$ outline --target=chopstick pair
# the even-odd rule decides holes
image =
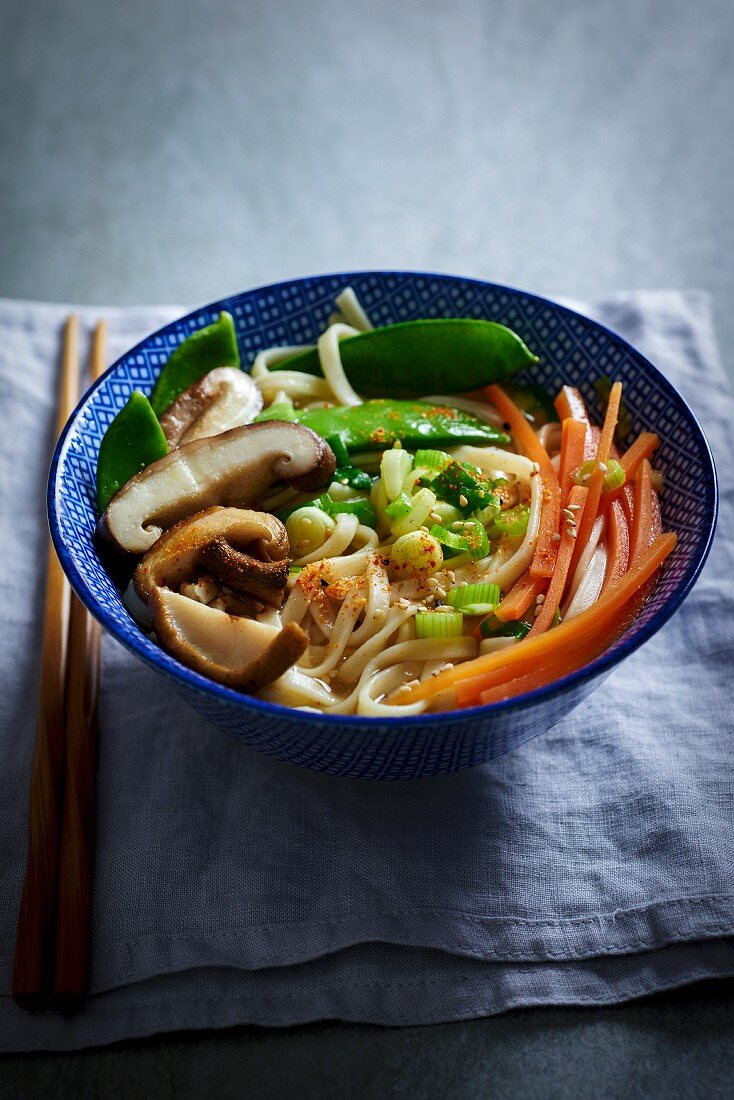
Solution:
[[[40,671],[38,724],[31,768],[27,862],[18,920],[12,986],[12,997],[22,1009],[73,1011],[83,1003],[88,981],[91,902],[95,828],[94,777],[98,728],[97,713],[100,641],[100,628],[72,592],[49,541]],[[79,326],[77,316],[68,317],[64,330],[57,404],[56,430],[58,436],[80,398]],[[101,376],[105,368],[106,325],[102,321],[94,329],[90,360],[92,382]]]

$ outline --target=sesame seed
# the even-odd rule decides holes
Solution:
[[[574,520],[574,515],[570,508],[564,507],[562,510],[564,515],[570,520]]]
[[[411,679],[405,686],[409,689],[419,686],[419,679]]]
[[[536,617],[539,615],[542,609],[542,605],[538,604],[537,604],[534,609],[533,615]]]
[[[447,662],[441,667],[440,671],[448,671],[454,668],[454,663],[452,662]]]
[[[539,606],[543,604],[546,598],[546,595],[542,593],[536,597],[536,602]]]
[[[598,469],[604,473],[606,474],[608,470],[608,468],[606,464],[602,462],[598,462]]]
[[[467,497],[463,494],[462,493],[459,497],[459,503],[461,507],[467,507],[468,503],[468,501]]]
[[[567,530],[567,534],[572,538],[577,538],[578,532],[574,526],[573,528],[569,527]]]
[[[577,504],[570,504],[572,505],[568,505],[568,509],[572,512],[578,511],[581,509],[581,505]]]
[[[436,523],[440,523],[441,517],[440,515],[434,512],[431,512],[429,518],[435,522]]]
[[[374,611],[373,618],[376,620],[380,620],[385,618],[386,612],[384,608],[378,608]]]
[[[456,521],[452,523],[452,528],[455,529],[460,529],[464,526],[463,522],[459,521]]]
[[[561,536],[558,532],[554,532],[551,537],[551,541],[555,542],[559,542],[561,538]]]
[[[402,609],[406,609],[410,606],[409,602],[405,597],[401,597],[397,602],[398,607]]]
[[[448,570],[448,576],[449,580],[452,584],[455,583],[455,574],[453,570]]]

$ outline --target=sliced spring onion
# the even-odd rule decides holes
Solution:
[[[341,435],[336,434],[326,437],[325,441],[330,447],[335,456],[337,467],[344,467],[351,466],[351,459],[347,448]]]
[[[497,513],[489,529],[489,536],[493,539],[504,537],[517,537],[524,536],[527,530],[529,515],[529,509],[526,505],[521,504]]]
[[[399,496],[405,479],[413,467],[413,459],[410,453],[399,447],[393,447],[383,453],[380,468],[381,477],[385,486],[388,501],[392,501]]]
[[[478,511],[490,505],[499,506],[500,501],[493,493],[493,483],[469,464],[453,461],[433,479],[431,486],[438,498],[451,504],[465,515]]]
[[[610,458],[606,464],[606,470],[603,483],[603,492],[608,493],[624,485],[626,478],[625,470],[616,459]],[[573,482],[578,485],[588,485],[589,482],[597,467],[596,460],[590,459],[581,464],[572,475]]]
[[[450,531],[439,525],[434,524],[430,529],[430,534],[440,542],[442,546],[456,552],[469,552],[470,548],[468,540],[462,535],[454,531]]]
[[[445,528],[450,528],[452,524],[461,521],[461,514],[451,505],[445,502],[437,501],[432,511],[432,520]]]
[[[423,573],[429,575],[442,567],[444,558],[440,543],[424,530],[415,530],[399,537],[392,546],[389,553],[391,575],[394,580]]]
[[[449,590],[445,601],[451,606],[468,615],[485,615],[494,611],[500,602],[501,594],[499,585],[491,583],[475,583],[456,587]]]
[[[530,630],[530,626],[521,620],[504,622],[493,615],[491,615],[480,624],[480,632],[483,638],[510,637],[514,637],[520,640],[524,638]]]
[[[480,559],[487,556],[489,552],[489,539],[484,526],[480,523],[472,520],[465,522],[461,531],[469,546],[469,553],[473,559]]]
[[[346,485],[352,488],[365,491],[371,489],[373,479],[367,472],[352,466],[338,466],[335,471],[333,480]]]
[[[392,522],[392,533],[398,537],[415,530],[425,525],[436,503],[436,496],[432,491],[426,488],[421,488],[412,499],[409,513]]]
[[[256,423],[276,420],[290,422],[294,422],[298,419],[296,411],[291,404],[280,402],[272,405],[267,409],[255,416],[254,421]]]
[[[588,484],[596,466],[596,460],[590,459],[581,464],[573,473],[572,479],[575,484],[583,486]]]
[[[415,466],[424,466],[434,470],[440,471],[450,464],[452,460],[449,454],[440,450],[424,449],[420,449],[415,452]]]
[[[317,507],[321,509],[328,515],[332,517],[345,513],[356,515],[360,523],[373,528],[377,527],[377,515],[375,509],[368,499],[361,498],[343,501],[336,501],[324,493],[315,503]]]
[[[309,554],[321,547],[327,540],[335,528],[335,521],[322,508],[312,505],[303,505],[296,509],[287,517],[285,524],[292,553],[297,557]]]
[[[475,513],[472,518],[486,527],[490,526],[498,515],[500,510],[498,505],[491,504],[480,510]]]
[[[416,613],[415,618],[416,638],[433,638],[442,639],[460,637],[463,632],[463,614],[458,611],[421,611]]]
[[[406,492],[401,492],[399,496],[390,504],[385,509],[385,513],[392,519],[397,520],[410,513],[412,506],[411,499]]]
[[[610,458],[607,462],[607,472],[604,478],[603,487],[603,492],[607,493],[611,492],[625,484],[626,478],[626,473],[624,469],[616,459]]]
[[[291,564],[288,572],[289,576],[297,576],[301,574],[304,567]]]

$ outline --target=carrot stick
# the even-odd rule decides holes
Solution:
[[[571,520],[564,525],[557,553],[555,569],[545,598],[526,638],[532,638],[548,630],[551,625],[562,600],[576,539],[576,527],[571,527]],[[569,507],[576,512],[577,522],[581,521],[588,491],[585,487],[573,485],[569,497]]]
[[[538,464],[543,483],[543,501],[539,534],[535,552],[530,568],[531,576],[551,577],[555,563],[556,547],[551,537],[558,531],[560,516],[560,489],[557,477],[547,452],[521,410],[504,392],[498,385],[491,385],[484,390],[488,398],[508,424],[517,444],[527,457]]]
[[[620,501],[612,501],[608,513],[607,541],[609,554],[606,573],[601,592],[602,596],[614,582],[620,579],[627,569],[629,561],[630,539],[629,530],[623,506]]]
[[[502,599],[495,612],[496,617],[504,621],[519,620],[535,600],[536,596],[545,589],[547,582],[545,578],[531,576],[529,568],[518,580]]]
[[[651,478],[651,467],[648,459],[643,459],[640,465],[639,473],[635,483],[635,490],[634,513],[630,542],[630,567],[633,568],[639,561],[641,556],[648,547],[651,539],[653,518],[653,508]]]
[[[621,489],[620,501],[625,513],[625,517],[628,527],[628,531],[631,532],[632,528],[634,513],[634,489],[632,485],[626,484]]]
[[[554,402],[556,410],[561,421],[569,418],[579,420],[589,424],[589,418],[585,402],[579,390],[575,387],[565,385],[559,392]]]
[[[562,423],[562,436],[558,477],[561,493],[561,506],[566,506],[572,486],[572,475],[585,460],[585,443],[587,435],[588,423],[572,418],[567,418]]]
[[[630,570],[591,607],[569,621],[560,624],[554,630],[495,653],[486,654],[445,671],[400,695],[400,704],[430,698],[448,688],[455,688],[463,682],[472,679],[479,680],[475,696],[493,684],[481,681],[498,670],[502,675],[523,674],[539,660],[556,648],[592,640],[600,630],[610,623],[629,599],[661,564],[676,545],[676,534],[668,533],[659,537],[643,554],[638,564]]]
[[[625,471],[627,482],[633,480],[643,459],[650,459],[653,453],[659,445],[660,441],[657,433],[643,432],[620,458],[620,463]]]
[[[514,697],[559,679],[588,664],[610,647],[629,627],[644,603],[654,580],[655,573],[629,601],[610,625],[590,639],[572,646],[564,646],[562,652],[554,651],[547,662],[543,662],[524,675],[500,682],[480,693],[479,701],[486,704]],[[468,705],[476,704],[475,699]]]
[[[620,407],[622,388],[621,382],[615,382],[610,391],[605,418],[596,453],[596,465],[588,486],[588,495],[583,518],[578,530],[578,534],[570,569],[571,575],[574,574],[580,558],[587,544],[598,513],[606,470],[604,468],[609,458]]]

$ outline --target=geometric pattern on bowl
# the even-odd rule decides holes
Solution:
[[[163,675],[206,718],[254,748],[294,764],[334,774],[369,779],[400,779],[432,776],[478,765],[518,746],[554,725],[596,687],[619,661],[658,629],[680,604],[701,570],[713,537],[717,504],[716,476],[710,450],[692,411],[662,373],[622,338],[601,325],[550,300],[495,284],[439,274],[404,272],[354,272],[301,279],[244,292],[198,309],[146,338],[117,361],[83,399],[66,428],[55,451],[49,480],[48,507],[52,536],[64,570],[83,603],[122,644]],[[149,394],[160,370],[175,346],[226,308],[234,317],[242,362],[248,366],[262,347],[313,342],[322,330],[338,293],[347,285],[352,285],[376,326],[427,317],[472,317],[496,320],[515,330],[542,359],[527,375],[554,392],[565,382],[578,386],[598,420],[594,383],[603,376],[621,379],[635,434],[644,429],[657,431],[662,443],[654,461],[666,471],[666,488],[662,496],[663,526],[678,534],[678,543],[642,613],[613,647],[585,669],[516,700],[447,714],[385,720],[305,714],[244,696],[208,680],[177,662],[137,629],[95,549],[95,471],[100,439],[135,388]]]

